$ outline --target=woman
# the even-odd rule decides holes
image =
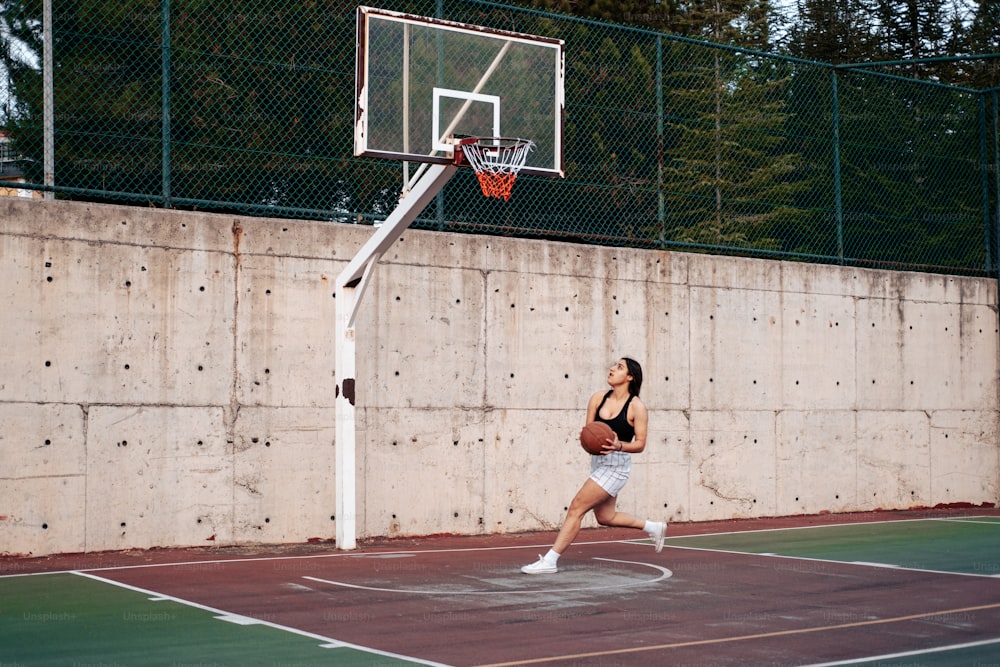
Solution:
[[[609,369],[608,380],[611,390],[595,392],[588,402],[586,423],[601,421],[607,423],[615,433],[614,441],[609,439],[602,453],[591,456],[591,473],[572,501],[559,533],[551,549],[535,563],[520,568],[527,574],[546,574],[557,573],[557,560],[579,533],[584,515],[593,510],[598,523],[605,526],[630,527],[643,530],[649,534],[654,543],[656,552],[661,552],[667,527],[666,522],[653,522],[636,518],[616,510],[616,498],[628,479],[631,467],[631,454],[643,452],[646,443],[648,420],[648,410],[638,397],[642,382],[642,367],[631,358],[621,358]]]

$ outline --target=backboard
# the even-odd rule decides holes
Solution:
[[[354,154],[426,163],[447,163],[453,161],[452,139],[467,137],[513,137],[531,140],[535,144],[521,173],[563,177],[564,42],[557,40],[362,6],[358,8],[357,75]]]

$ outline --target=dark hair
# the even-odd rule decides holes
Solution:
[[[629,384],[629,393],[635,396],[639,395],[643,379],[642,368],[638,362],[628,357],[622,357],[625,363],[629,374],[633,377]]]

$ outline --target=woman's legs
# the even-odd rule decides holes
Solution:
[[[616,510],[616,498],[607,493],[599,484],[588,478],[573,499],[556,539],[548,553],[540,557],[538,562],[522,568],[522,572],[529,574],[545,574],[557,572],[556,564],[560,556],[576,538],[581,529],[583,518],[587,512],[593,510],[598,523],[605,526],[628,527],[646,531],[652,536],[657,553],[661,550],[666,529],[666,522],[658,523],[646,521]]]
[[[552,550],[560,554],[572,543],[580,531],[583,518],[589,510],[593,510],[598,523],[605,526],[626,527],[641,529],[645,527],[645,522],[630,515],[616,510],[616,498],[608,494],[600,485],[588,478],[585,482],[572,501],[559,533],[553,545]]]
[[[588,511],[610,501],[613,507],[616,499],[610,495],[599,485],[589,477],[572,500],[561,528],[552,548],[556,553],[560,554],[571,544],[578,534],[581,528],[583,518]]]
[[[616,497],[609,497],[607,501],[598,505],[594,509],[595,517],[599,524],[604,526],[625,527],[640,529],[644,529],[646,525],[645,521],[626,513],[616,511]]]

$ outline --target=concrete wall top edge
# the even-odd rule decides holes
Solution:
[[[382,262],[451,268],[460,265],[472,269],[573,276],[730,289],[741,289],[996,306],[998,297],[997,280],[974,277],[895,271],[745,258],[683,253],[428,231],[409,229],[383,257]],[[253,255],[349,260],[376,230],[370,226],[309,220],[266,218],[196,211],[182,211],[111,204],[37,200],[0,197],[0,219],[4,220],[3,232],[8,234],[112,243],[151,245]]]
[[[212,252],[349,260],[373,232],[373,227],[294,219],[269,218],[196,211],[186,211],[112,204],[35,200],[0,197],[0,220],[4,221],[1,231],[5,234],[131,245],[143,245]]]

